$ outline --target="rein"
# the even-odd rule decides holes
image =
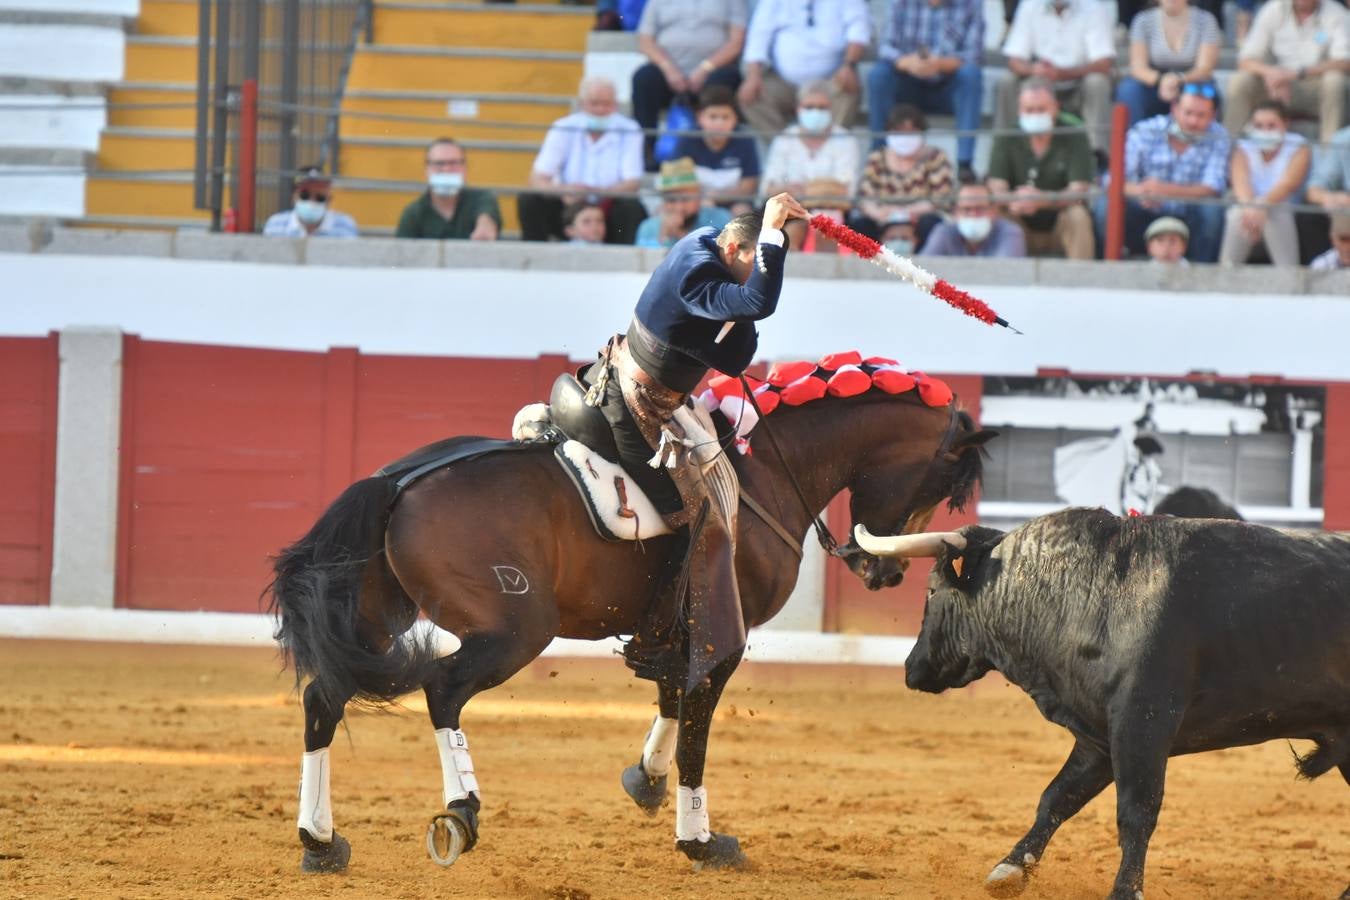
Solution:
[[[768,417],[764,415],[745,376],[739,376],[745,397],[758,416],[756,429],[765,433],[784,469],[802,507],[807,513],[815,530],[820,544],[828,556],[842,559],[847,556],[846,548],[842,548],[820,515],[813,511],[772,430],[768,425]],[[956,406],[952,403],[949,422],[938,447],[914,490],[909,503],[895,533],[901,533],[913,513],[914,502],[939,460],[953,462],[951,447],[960,423],[960,419]],[[763,507],[756,503],[748,505],[796,550],[795,543],[788,539],[782,526],[771,518]],[[743,499],[750,499],[742,492]]]

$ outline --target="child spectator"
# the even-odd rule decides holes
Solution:
[[[1264,101],[1254,109],[1246,137],[1238,141],[1230,163],[1231,186],[1235,204],[1227,210],[1220,262],[1231,265],[1246,263],[1253,245],[1263,239],[1272,263],[1278,266],[1297,266],[1300,260],[1297,232],[1292,204],[1301,204],[1312,152],[1303,136],[1288,131],[1288,111],[1279,101]]]
[[[1308,268],[1317,271],[1327,271],[1339,269],[1350,269],[1350,212],[1340,212],[1331,217],[1330,233],[1331,249],[1313,259]]]
[[[1025,231],[1028,247],[1033,256],[1059,252],[1071,259],[1093,259],[1095,252],[1092,218],[1082,200],[1046,199],[1046,193],[1074,192],[1086,195],[1096,174],[1091,148],[1077,118],[1062,114],[1052,86],[1041,78],[1024,81],[1019,95],[1019,134],[997,136],[991,154],[988,184],[995,194],[1015,194],[1007,209]]]
[[[733,91],[721,85],[711,85],[699,94],[697,121],[702,134],[682,137],[677,144],[676,158],[688,157],[692,159],[705,198],[716,205],[729,209],[735,216],[749,211],[758,187],[760,172],[759,154],[754,139],[740,130]]]
[[[599,245],[603,243],[606,229],[606,222],[603,207],[598,203],[586,200],[580,200],[567,205],[563,213],[563,230],[568,243],[580,245]]]
[[[1189,265],[1185,255],[1189,240],[1189,230],[1184,222],[1172,216],[1163,216],[1150,223],[1144,234],[1147,254],[1154,263],[1163,264]]]
[[[1159,0],[1159,6],[1140,12],[1130,24],[1129,71],[1117,87],[1117,100],[1129,108],[1129,125],[1156,115],[1165,114],[1185,83],[1211,81],[1223,39],[1219,24],[1213,13],[1191,6],[1187,0]]]
[[[1139,122],[1126,133],[1125,186],[1126,205],[1124,235],[1126,248],[1133,253],[1142,253],[1144,230],[1153,219],[1166,215],[1185,221],[1191,234],[1187,254],[1190,261],[1211,263],[1217,260],[1224,216],[1224,208],[1216,203],[1192,203],[1197,199],[1218,200],[1227,190],[1227,169],[1231,142],[1226,132],[1215,120],[1217,92],[1212,84],[1186,84],[1168,116],[1158,116]],[[1107,199],[1103,194],[1093,206],[1099,247],[1105,245]]]
[[[903,257],[913,256],[920,243],[918,239],[913,219],[907,211],[900,210],[891,214],[883,224],[879,237],[880,242],[894,253]]]
[[[921,255],[942,256],[1024,257],[1026,253],[1024,234],[1018,226],[999,216],[989,186],[979,183],[963,184],[958,193],[954,221],[942,223],[932,230],[921,251]]]
[[[898,104],[888,113],[885,145],[868,153],[859,187],[859,202],[851,220],[854,228],[870,236],[878,236],[882,224],[903,212],[917,231],[916,240],[921,245],[933,227],[941,221],[940,211],[949,207],[955,186],[952,162],[942,150],[925,142],[926,118],[919,108],[910,104]]]

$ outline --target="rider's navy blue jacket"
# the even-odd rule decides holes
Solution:
[[[637,304],[635,315],[639,322],[658,339],[710,368],[729,375],[739,375],[754,360],[758,335],[753,323],[772,314],[776,309],[783,281],[786,246],[759,242],[752,272],[745,285],[740,285],[721,260],[716,242],[717,230],[700,227],[675,244],[652,275]],[[719,343],[717,339],[727,322],[735,323]]]

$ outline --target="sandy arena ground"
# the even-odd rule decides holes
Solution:
[[[620,791],[617,774],[636,757],[653,708],[650,686],[629,680],[620,662],[542,661],[469,705],[465,720],[485,798],[481,845],[446,871],[425,857],[423,830],[440,797],[439,765],[420,696],[393,714],[354,714],[333,747],[336,827],[353,843],[352,868],[343,876],[301,876],[294,826],[302,722],[300,707],[271,653],[230,649],[0,641],[0,897],[423,898],[437,897],[590,898],[984,897],[981,880],[1031,823],[1037,798],[1071,746],[1067,733],[1043,721],[1023,693],[992,677],[965,691],[932,698],[905,690],[900,670],[745,666],[732,682],[715,726],[707,778],[714,828],[738,835],[756,866],[750,873],[694,873],[672,846],[673,812],[648,820]],[[1350,789],[1335,772],[1311,784],[1296,782],[1286,745],[1273,744],[1172,761],[1165,805],[1149,859],[1148,896],[1179,898],[1337,898],[1350,879]],[[1107,892],[1118,861],[1111,790],[1060,830],[1028,898],[1099,898]]]

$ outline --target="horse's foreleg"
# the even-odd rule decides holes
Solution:
[[[667,777],[674,758],[681,693],[680,689],[665,679],[658,683],[658,699],[659,711],[647,733],[641,758],[638,763],[628,767],[622,774],[621,781],[626,793],[650,816],[655,816],[667,799]]]
[[[460,728],[461,711],[471,696],[505,681],[535,658],[547,645],[553,635],[545,633],[535,635],[496,633],[479,633],[466,636],[457,652],[440,660],[438,676],[424,686],[442,767],[443,808],[433,818],[427,832],[427,849],[434,862],[444,866],[452,865],[462,853],[471,850],[478,841],[478,814],[481,808],[480,793],[467,738]]]
[[[303,697],[305,716],[305,751],[302,762],[298,826],[299,837],[304,848],[301,865],[301,871],[323,873],[344,871],[350,858],[350,845],[333,828],[330,792],[330,769],[329,748],[344,711],[340,708],[334,710],[323,699],[316,687],[312,684],[306,688]]]
[[[695,869],[744,866],[747,862],[735,837],[711,832],[707,793],[703,783],[707,746],[712,718],[724,687],[740,661],[741,655],[740,651],[718,665],[710,675],[707,685],[683,696],[679,714],[679,725],[675,756],[679,771],[679,783],[676,800],[676,846],[695,863]]]

